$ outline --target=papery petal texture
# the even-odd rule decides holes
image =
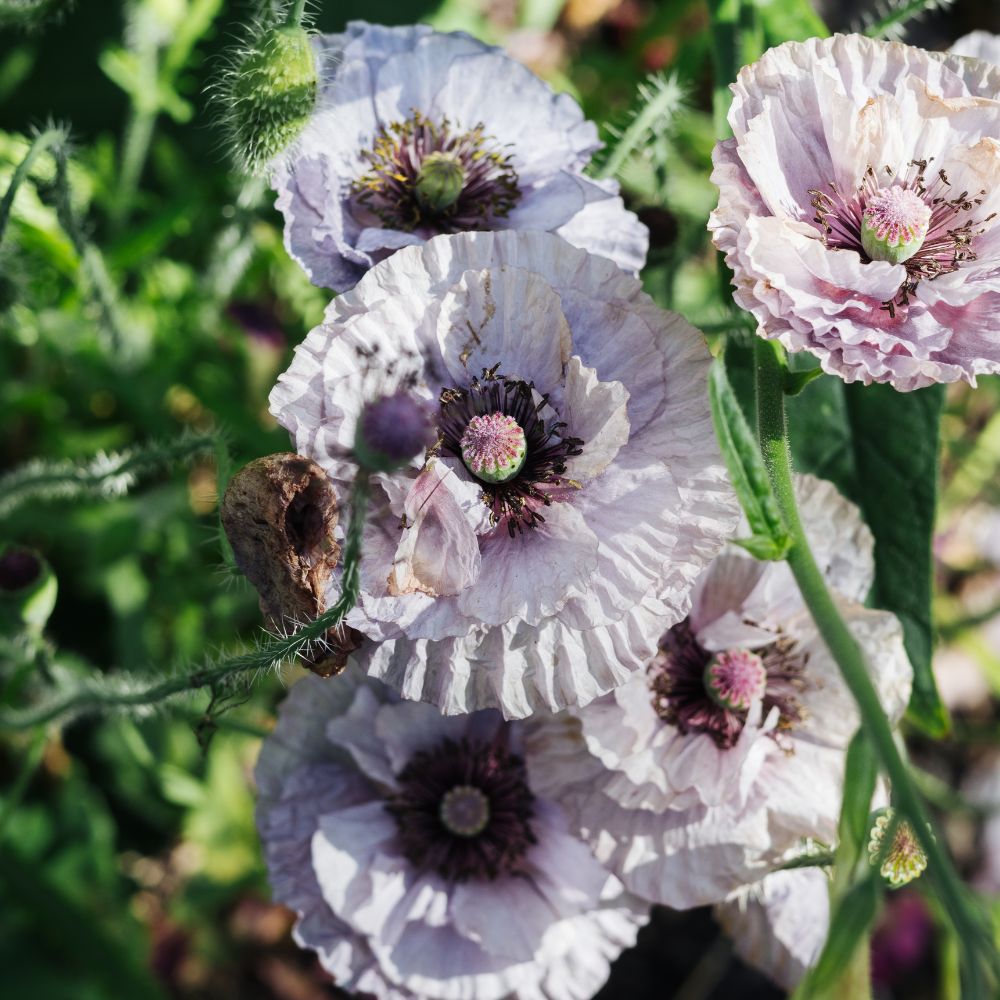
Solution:
[[[739,73],[728,118],[734,134],[715,148],[713,180],[721,193],[709,227],[734,274],[734,298],[757,319],[759,336],[780,341],[787,350],[813,353],[825,371],[851,382],[887,382],[902,390],[961,379],[974,384],[978,374],[1000,371],[1000,346],[993,318],[1000,289],[1000,226],[996,225],[1000,193],[1000,68],[984,61],[855,36],[840,36],[779,45]],[[908,256],[893,257],[864,243],[865,226],[876,226],[887,191],[921,207],[929,219]]]
[[[294,686],[281,709],[276,730],[264,743],[256,772],[260,793],[257,817],[275,898],[297,911],[296,940],[314,951],[340,987],[388,1000],[470,1000],[532,997],[541,1000],[586,1000],[600,987],[619,952],[632,945],[649,908],[629,895],[572,830],[561,799],[573,793],[573,781],[550,780],[542,793],[524,775],[538,772],[530,758],[545,759],[547,737],[528,723],[506,723],[494,710],[450,719],[429,706],[399,700],[394,692],[351,667],[330,684],[310,675]],[[468,838],[449,839],[444,819],[426,828],[423,844],[411,832],[420,815],[400,812],[402,802],[444,811],[452,780],[451,773],[481,787],[490,804],[483,836],[502,846],[511,801],[521,807],[532,834],[504,868],[461,876],[439,864],[451,845],[466,850]],[[452,770],[464,753],[470,765]],[[485,753],[493,763],[477,771]],[[456,793],[466,794],[470,785],[461,783]],[[521,791],[510,801],[512,787]]]
[[[634,274],[644,266],[649,232],[622,203],[615,180],[594,181],[583,173],[599,143],[595,125],[585,120],[578,104],[566,94],[558,94],[514,58],[463,33],[442,34],[422,25],[393,28],[352,21],[344,33],[316,39],[322,81],[317,109],[293,148],[275,167],[273,182],[285,221],[285,245],[314,283],[340,292],[351,288],[370,267],[405,246],[417,245],[437,234],[473,229],[556,231],[571,243],[608,258]],[[418,186],[425,157],[442,151],[465,167],[460,195],[444,208],[420,199]],[[419,133],[409,146],[413,122],[431,130]],[[483,172],[485,162],[497,163],[494,170]]]
[[[551,740],[566,749],[553,760],[569,761],[571,748],[583,746],[600,768],[576,764],[581,789],[573,798],[575,820],[601,860],[635,893],[651,901],[681,908],[717,902],[760,880],[808,841],[836,842],[846,748],[860,721],[856,706],[784,563],[759,563],[734,544],[713,560],[698,583],[688,619],[665,630],[660,650],[647,667],[609,694],[575,711],[579,727],[554,727]],[[908,702],[913,672],[905,653],[901,626],[892,614],[862,607],[873,576],[872,538],[855,508],[828,483],[803,475],[795,483],[805,529],[844,618],[865,651],[882,704],[893,723],[901,717]],[[754,682],[753,694],[743,705],[723,704],[711,671],[716,663],[733,664]]]
[[[271,411],[292,435],[296,450],[317,460],[345,498],[356,471],[349,458],[360,412],[373,392],[407,391],[437,407],[441,444],[394,476],[372,476],[373,508],[365,529],[361,599],[347,623],[372,640],[357,651],[357,662],[410,699],[432,702],[451,715],[496,706],[509,718],[586,703],[619,685],[652,656],[664,625],[685,617],[697,576],[737,527],[738,508],[715,442],[705,390],[710,357],[699,334],[678,317],[657,308],[633,279],[605,259],[584,253],[552,234],[503,232],[447,235],[399,251],[330,305],[324,324],[311,332],[271,394]],[[473,412],[520,419],[529,437],[524,468],[503,484],[489,484],[470,470],[460,444]]]
[[[780,871],[767,876],[760,883],[731,900],[714,908],[716,917],[734,943],[736,952],[742,959],[763,972],[784,989],[793,991],[806,973],[819,959],[829,928],[829,879],[820,868]]]

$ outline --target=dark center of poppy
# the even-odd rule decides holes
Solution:
[[[746,724],[749,710],[755,700],[761,699],[765,718],[775,705],[779,711],[778,731],[791,729],[806,717],[796,697],[805,687],[804,669],[806,657],[798,653],[790,640],[779,638],[767,647],[753,652],[738,647],[713,654],[699,643],[687,619],[670,629],[661,641],[659,653],[647,670],[654,709],[661,718],[684,733],[707,733],[721,749],[732,748]]]
[[[467,389],[449,388],[441,392],[439,426],[443,448],[460,458],[473,476],[483,484],[482,498],[489,508],[493,523],[506,522],[511,537],[525,527],[532,528],[545,520],[539,509],[559,499],[560,492],[580,485],[565,477],[567,458],[581,453],[583,440],[563,435],[566,424],[558,420],[549,404],[547,395],[537,395],[531,383],[497,374],[499,365],[484,371]]]
[[[420,871],[434,871],[449,880],[492,879],[521,870],[528,848],[536,842],[531,826],[534,802],[523,759],[507,750],[500,739],[489,743],[473,740],[444,740],[433,749],[415,754],[397,777],[399,790],[386,804],[395,819],[404,856]]]
[[[409,232],[422,228],[442,233],[489,229],[510,213],[520,197],[518,179],[509,154],[485,133],[482,123],[467,131],[458,130],[446,118],[436,123],[415,110],[407,120],[383,126],[376,137],[372,149],[361,153],[369,169],[352,184],[356,203],[379,218],[388,227]]]
[[[897,307],[906,306],[918,283],[958,270],[962,263],[976,259],[973,242],[994,218],[996,213],[978,221],[974,216],[976,208],[981,205],[985,191],[974,194],[953,191],[945,169],[940,169],[932,178],[927,175],[930,160],[912,160],[906,174],[898,176],[887,165],[878,173],[869,166],[859,187],[853,193],[842,193],[832,181],[828,191],[814,189],[809,192],[825,246],[837,250],[852,250],[860,254],[863,262],[882,261],[904,265],[907,275],[895,297],[882,306],[893,316]]]

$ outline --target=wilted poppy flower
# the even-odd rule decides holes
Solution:
[[[351,288],[366,270],[401,247],[418,244],[437,234],[474,230],[539,230],[559,233],[575,245],[610,258],[633,273],[643,267],[649,237],[645,227],[623,205],[616,182],[591,180],[582,174],[599,144],[596,126],[585,120],[578,104],[568,94],[558,94],[525,67],[499,50],[462,33],[442,34],[422,25],[391,28],[351,21],[344,33],[320,37],[321,93],[317,109],[292,152],[278,163],[274,175],[279,207],[286,217],[286,246],[315,284],[341,291]]]
[[[318,461],[345,495],[357,471],[350,460],[367,400],[401,389],[433,406],[437,443],[397,473],[374,475],[372,510],[364,537],[360,604],[346,621],[371,640],[356,653],[358,663],[411,699],[433,702],[448,714],[498,706],[508,718],[585,703],[621,683],[652,656],[663,628],[685,617],[697,575],[736,528],[738,511],[713,434],[705,389],[710,358],[699,333],[677,316],[656,308],[635,280],[606,259],[587,254],[550,233],[463,233],[404,249],[376,267],[351,291],[333,301],[324,324],[310,333],[270,396],[273,415],[292,433],[297,451]]]
[[[495,710],[448,719],[429,706],[399,700],[390,690],[350,669],[330,684],[310,675],[294,686],[284,704],[274,733],[265,740],[256,772],[260,795],[257,818],[275,898],[297,911],[295,937],[302,946],[313,949],[341,988],[390,999],[491,1000],[515,996],[529,1000],[587,1000],[606,979],[611,961],[632,942],[649,913],[595,859],[587,847],[571,833],[559,800],[562,789],[547,776],[545,739],[527,723],[505,723]]]
[[[713,179],[721,194],[709,226],[734,275],[735,300],[756,317],[759,336],[780,341],[790,351],[808,351],[818,358],[824,370],[851,382],[888,382],[903,391],[1000,370],[1000,341],[995,334],[1000,302],[1000,69],[978,61],[854,35],[782,44],[739,73],[728,118],[735,137],[716,146]]]

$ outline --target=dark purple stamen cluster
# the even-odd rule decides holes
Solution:
[[[970,215],[982,202],[985,190],[972,195],[967,191],[952,194],[946,172],[940,168],[932,179],[927,178],[929,160],[913,160],[909,165],[911,173],[898,181],[892,167],[882,167],[883,183],[870,165],[858,189],[850,194],[842,193],[832,181],[829,185],[829,192],[816,189],[809,191],[816,214],[814,221],[821,227],[825,245],[832,249],[848,249],[858,252],[865,263],[872,262],[862,244],[863,217],[873,196],[886,184],[897,184],[917,194],[932,211],[926,236],[919,250],[902,263],[907,272],[907,278],[894,298],[882,305],[893,317],[897,307],[906,306],[919,281],[928,280],[956,271],[963,262],[976,260],[973,241],[995,217],[995,213],[978,221]]]
[[[397,777],[399,790],[385,806],[397,822],[402,851],[417,870],[436,872],[448,880],[492,879],[521,870],[529,847],[537,842],[531,827],[534,799],[529,787],[524,759],[508,751],[501,737],[489,743],[472,740],[444,740],[433,749],[415,754]]]
[[[517,474],[504,482],[483,486],[482,497],[490,510],[493,523],[505,521],[512,537],[524,527],[532,528],[546,520],[537,508],[552,504],[554,491],[579,485],[564,477],[567,457],[581,454],[583,441],[578,438],[561,436],[566,424],[556,419],[545,420],[541,414],[548,408],[548,395],[541,396],[536,403],[531,383],[497,374],[498,365],[483,371],[481,378],[474,378],[468,389],[447,389],[441,392],[439,426],[443,448],[462,459],[461,442],[471,419],[484,414],[501,413],[513,418],[524,433],[527,451],[525,460]]]
[[[482,123],[467,131],[457,131],[446,118],[436,124],[414,109],[409,119],[383,127],[370,150],[361,154],[371,168],[352,185],[357,204],[373,213],[388,227],[405,231],[427,228],[440,233],[492,229],[495,221],[507,216],[519,199],[518,179],[509,154],[496,147],[495,141],[485,135]],[[464,177],[460,193],[450,204],[435,207],[419,196],[418,185],[422,167],[432,154],[444,154],[460,168]]]
[[[698,642],[687,618],[667,631],[660,644],[660,651],[647,670],[654,708],[660,717],[683,732],[707,732],[721,749],[732,748],[746,724],[747,711],[723,707],[707,690],[705,680],[705,669],[714,656]],[[763,702],[764,717],[777,705],[780,716],[778,730],[791,729],[805,717],[796,697],[805,685],[804,673],[805,657],[796,654],[793,643],[779,637],[774,643],[757,651],[767,671],[767,682]]]

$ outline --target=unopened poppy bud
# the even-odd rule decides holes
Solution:
[[[224,107],[235,159],[244,169],[252,173],[261,173],[295,142],[315,108],[318,90],[318,73],[317,58],[309,33],[300,26],[285,25],[267,29],[252,39],[234,55],[220,87],[220,100]]]
[[[435,435],[428,408],[409,392],[400,391],[367,403],[358,420],[354,449],[355,458],[360,466],[370,472],[396,472],[434,443]]]

